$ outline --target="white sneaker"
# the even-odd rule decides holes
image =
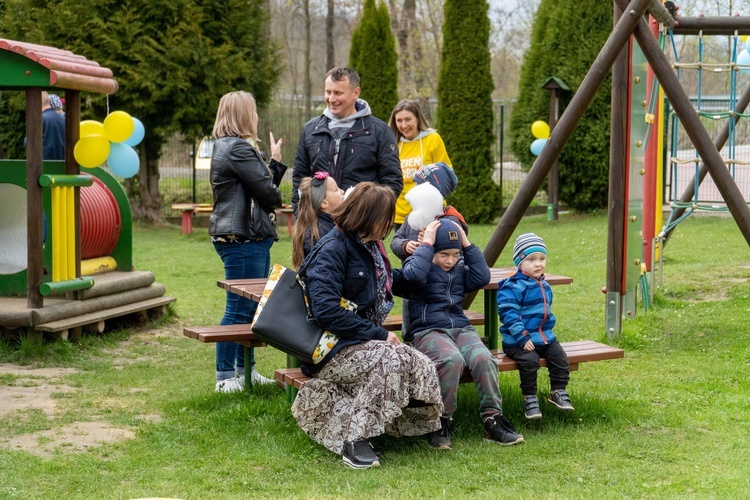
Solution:
[[[251,375],[251,382],[254,384],[258,384],[265,385],[274,384],[275,382],[274,380],[263,376],[258,372],[256,370],[252,370]]]
[[[216,382],[215,392],[228,393],[232,393],[242,391],[244,386],[244,378],[241,382],[238,377],[234,377],[236,378],[227,379]]]

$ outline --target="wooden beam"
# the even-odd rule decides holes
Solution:
[[[27,307],[31,309],[43,307],[43,299],[39,288],[43,281],[44,266],[43,259],[43,189],[38,182],[43,172],[42,116],[41,89],[36,87],[26,89],[26,126],[27,148],[26,158],[27,220]]]
[[[678,17],[674,28],[673,33],[677,35],[697,35],[702,31],[704,35],[734,35],[736,31],[738,35],[750,35],[750,16],[723,16],[721,17]]]
[[[625,45],[618,55],[612,67],[611,121],[608,205],[608,227],[606,273],[606,319],[608,335],[615,336],[620,333],[621,315],[619,295],[623,293],[623,281],[624,267],[623,262],[626,207],[628,140],[629,132],[628,128],[629,60],[629,44]],[[614,4],[613,21],[616,23],[622,15],[622,10]]]

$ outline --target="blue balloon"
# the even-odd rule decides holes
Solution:
[[[543,148],[546,144],[548,140],[549,139],[542,138],[534,140],[531,144],[530,149],[530,150],[533,155],[538,156],[541,152]]]
[[[110,153],[107,159],[107,163],[112,173],[120,177],[129,178],[138,173],[140,162],[137,152],[131,147],[124,143],[111,143]]]
[[[745,66],[744,68],[740,68],[741,73],[750,74],[750,53],[746,50],[742,50],[737,57],[736,64],[739,66]]]
[[[129,146],[134,147],[138,145],[143,139],[145,135],[145,129],[141,121],[135,117],[131,117],[134,124],[134,128],[133,132],[130,137],[125,140],[124,143]]]

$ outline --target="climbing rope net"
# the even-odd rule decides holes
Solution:
[[[679,79],[682,72],[695,72],[687,86],[693,86],[695,93],[692,99],[697,113],[710,133],[726,123],[728,128],[727,142],[720,152],[727,168],[747,200],[750,189],[750,155],[737,154],[750,152],[750,145],[744,145],[741,140],[750,139],[747,127],[742,127],[737,120],[750,117],[750,113],[738,112],[737,107],[737,93],[738,83],[746,83],[743,74],[750,74],[750,55],[745,48],[745,42],[737,33],[729,37],[710,37],[727,42],[723,53],[729,52],[728,60],[715,62],[706,58],[707,41],[701,31],[697,37],[697,62],[681,62],[678,50],[681,44],[676,43],[674,34],[661,32],[660,41],[663,51],[668,37],[672,49],[676,74]],[[681,128],[679,119],[673,111],[670,115],[669,179],[672,195],[670,196],[672,212],[661,233],[669,233],[674,227],[697,210],[721,212],[728,210],[709,175],[701,183],[700,172],[701,160],[696,149],[692,148],[679,149],[687,140],[680,136]],[[728,93],[717,99],[715,95],[704,95],[705,79],[716,76],[725,88],[728,82]],[[679,201],[683,190],[692,182],[693,188],[692,202]],[[651,93],[652,99],[648,107],[655,106],[657,94],[655,86]],[[675,209],[680,215],[675,218]],[[719,44],[715,43],[711,47],[715,48]]]

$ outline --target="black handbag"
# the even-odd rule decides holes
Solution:
[[[309,364],[317,364],[328,354],[338,340],[337,336],[325,331],[315,321],[309,309],[305,291],[297,272],[275,263],[257,309],[251,330],[255,336],[266,343]],[[305,271],[301,268],[300,275]]]

